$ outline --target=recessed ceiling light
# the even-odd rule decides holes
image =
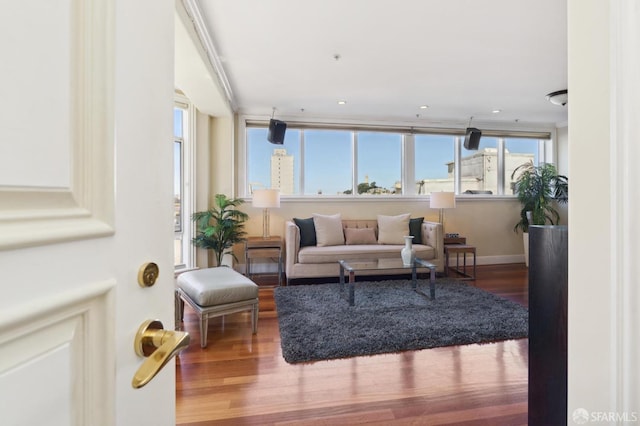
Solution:
[[[423,109],[427,109],[430,107],[427,105],[422,105],[418,108]]]
[[[501,112],[501,110],[499,109],[495,109],[491,111],[493,112],[491,113],[496,114]]]
[[[345,105],[347,102],[344,100],[339,100],[337,103],[340,105]]]

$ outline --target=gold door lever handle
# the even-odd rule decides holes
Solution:
[[[132,382],[133,388],[141,388],[153,379],[156,375],[167,363],[174,356],[189,345],[190,337],[188,333],[168,330],[164,330],[162,323],[158,320],[146,320],[139,328],[134,341],[134,347],[135,351],[139,356],[147,358],[134,375]]]

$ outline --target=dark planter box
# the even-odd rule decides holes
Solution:
[[[567,421],[567,330],[568,260],[568,230],[566,226],[529,226],[529,376],[528,415],[529,425],[564,425]]]

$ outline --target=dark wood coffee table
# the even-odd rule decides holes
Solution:
[[[430,296],[431,300],[435,300],[435,284],[436,266],[430,262],[417,258],[411,266],[404,266],[402,260],[399,256],[398,258],[389,258],[358,260],[339,260],[340,270],[340,286],[341,292],[344,291],[345,283],[345,270],[349,275],[349,294],[348,298],[350,307],[355,305],[354,299],[355,275],[357,272],[370,271],[381,271],[393,269],[405,269],[411,272],[412,288],[417,291],[417,268],[426,268],[430,270]]]

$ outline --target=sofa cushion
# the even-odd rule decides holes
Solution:
[[[313,213],[314,224],[316,232],[317,246],[321,247],[325,246],[344,245],[345,241],[342,225],[341,215],[340,213],[332,215],[322,215]]]
[[[414,236],[413,241],[412,239],[413,244],[422,244],[422,229],[421,231],[423,220],[424,222],[424,216],[419,218],[414,218],[410,219],[409,224],[409,235]]]
[[[313,217],[305,219],[294,218],[293,220],[298,227],[300,231],[300,247],[310,246],[314,246],[317,244],[315,227]]]
[[[404,244],[404,236],[409,235],[409,225],[410,213],[402,214],[401,215],[393,216],[378,215],[378,244]]]
[[[374,228],[344,228],[345,239],[346,241],[346,245],[377,244],[375,232]]]
[[[404,245],[376,245],[349,245],[318,247],[320,246],[300,248],[298,255],[298,263],[305,264],[336,263],[340,260],[351,259],[349,260],[364,259],[389,258],[400,257],[400,252]],[[436,252],[433,247],[425,245],[412,245],[416,252],[416,257],[425,260],[430,260],[436,258]]]
[[[342,221],[344,229],[349,228],[369,228],[374,229],[377,239],[377,219],[368,219],[364,220],[352,219],[343,219]]]

